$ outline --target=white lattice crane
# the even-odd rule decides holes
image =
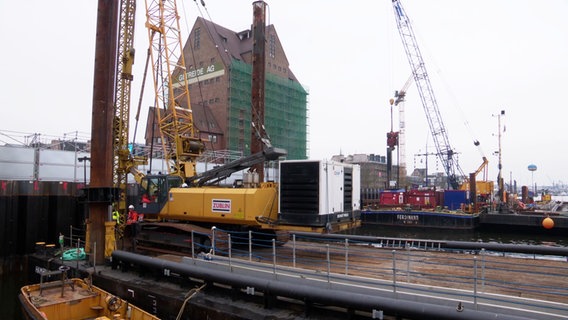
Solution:
[[[398,146],[399,162],[398,167],[399,173],[399,177],[406,177],[406,144],[405,133],[406,129],[405,118],[405,101],[406,93],[413,81],[413,75],[411,74],[405,83],[403,87],[399,90],[395,91],[394,98],[390,99],[391,106],[398,107],[399,111],[399,123]]]
[[[443,164],[448,178],[448,185],[453,189],[458,189],[460,177],[464,175],[455,157],[455,153],[450,144],[446,128],[445,128],[423,59],[420,51],[409,19],[399,0],[392,0],[396,23],[400,34],[411,69],[414,81],[416,83],[437,152],[438,157]]]

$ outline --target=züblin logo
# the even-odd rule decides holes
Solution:
[[[226,213],[231,212],[231,200],[219,199],[212,199],[212,211],[215,212],[221,212]]]

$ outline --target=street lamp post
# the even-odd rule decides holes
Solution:
[[[78,161],[83,163],[84,167],[84,186],[85,188],[87,184],[86,175],[86,162],[91,160],[91,158],[86,156],[78,158]]]

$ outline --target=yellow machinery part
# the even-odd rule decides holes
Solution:
[[[110,258],[112,254],[112,252],[116,249],[116,245],[115,228],[116,222],[112,221],[108,222],[105,222],[105,250],[104,254],[105,258]]]
[[[207,223],[232,224],[247,226],[259,226],[263,225],[257,221],[257,217],[276,221],[278,212],[278,200],[276,187],[258,188],[232,188],[210,187],[202,187],[200,188],[175,188],[170,190],[169,195],[169,200],[160,213],[160,218]]]

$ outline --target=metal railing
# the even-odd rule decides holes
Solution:
[[[395,294],[438,295],[471,302],[477,308],[478,304],[512,305],[516,308],[525,308],[568,317],[568,282],[566,257],[480,250],[443,249],[431,240],[406,241],[389,239],[372,243],[349,239],[331,242],[293,235],[287,243],[271,239],[269,234],[260,234],[249,232],[230,232],[215,228],[211,247],[203,248],[195,243],[193,259],[224,260],[230,270],[243,263],[254,263],[261,266],[276,277],[280,274],[311,270],[310,277],[320,277],[322,281],[337,283],[345,281],[345,275],[362,286],[370,285]]]

